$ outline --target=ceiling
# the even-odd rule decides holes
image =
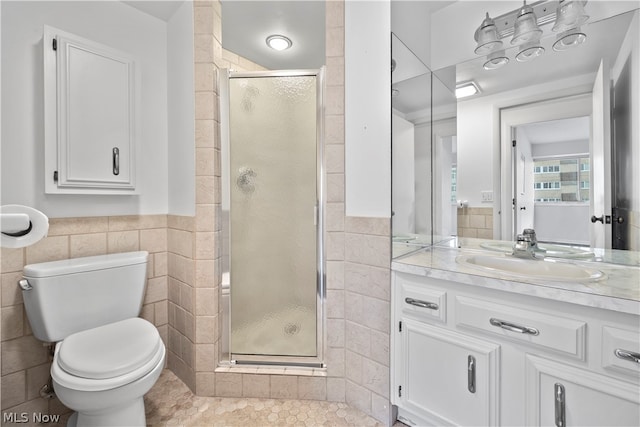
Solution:
[[[311,69],[323,67],[325,61],[325,2],[312,0],[296,1],[289,0],[281,1],[264,0],[260,1],[232,0],[221,0],[223,17],[222,26],[222,43],[224,48],[272,70],[283,69]],[[186,0],[130,0],[122,2],[166,22]],[[274,34],[281,34],[292,40],[293,44],[291,48],[285,51],[278,52],[271,49],[266,45],[266,38]]]
[[[222,0],[222,44],[224,48],[272,70],[283,69],[310,69],[322,67],[325,63],[325,1],[252,1]],[[266,38],[274,34],[284,35],[293,41],[292,48],[283,51],[275,51],[266,45]]]
[[[141,11],[164,21],[167,22],[184,2],[184,0],[180,1],[175,1],[163,0],[159,1],[151,0],[139,0],[137,1],[124,1],[122,2]]]
[[[531,144],[538,144],[557,143],[575,141],[587,141],[590,137],[590,117],[577,117],[573,118],[526,124],[518,127],[524,133]]]

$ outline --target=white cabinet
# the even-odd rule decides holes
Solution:
[[[638,386],[631,383],[538,357],[527,355],[527,425],[554,425],[558,427],[583,426],[640,426],[640,397]]]
[[[398,407],[398,419],[410,425],[437,425],[580,426],[594,425],[603,426],[640,425],[640,318],[635,315],[485,288],[394,271],[392,299],[392,403]],[[469,392],[471,359],[475,374],[475,393]]]
[[[401,321],[399,363],[401,367],[397,389],[397,404],[405,410],[404,417],[419,425],[481,425],[488,426],[497,424],[498,382],[496,377],[499,364],[499,346],[482,340],[405,318]]]
[[[44,41],[45,105],[45,189],[46,193],[105,194],[131,194],[135,192],[136,164],[135,159],[137,131],[136,110],[136,72],[134,59],[128,54],[90,40],[49,27],[45,27]]]

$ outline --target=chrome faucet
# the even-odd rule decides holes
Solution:
[[[539,248],[538,245],[535,230],[531,229],[524,229],[522,234],[517,235],[515,244],[513,246],[513,250],[512,255],[521,258],[534,259],[543,258],[545,250]]]

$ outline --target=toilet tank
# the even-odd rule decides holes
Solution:
[[[27,265],[23,268],[23,279],[20,283],[26,311],[34,336],[40,340],[50,342],[61,341],[70,334],[95,327],[138,316],[143,302],[146,280],[148,253],[144,251],[132,252],[86,257]]]

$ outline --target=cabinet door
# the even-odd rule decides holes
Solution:
[[[48,27],[45,31],[45,117],[51,129],[47,128],[46,145],[56,145],[56,157],[51,159],[47,154],[45,160],[55,172],[47,171],[46,190],[50,193],[70,192],[74,193],[119,192],[129,195],[135,188],[135,163],[134,159],[136,132],[135,107],[135,61],[125,53],[77,36]]]
[[[422,425],[498,425],[498,386],[499,346],[461,334],[408,319],[403,319],[400,334],[401,349],[399,362],[400,376],[397,393],[399,398],[400,414],[407,421]]]
[[[533,356],[527,354],[527,406],[527,425],[537,425],[565,427],[578,426],[640,426],[640,388],[636,385],[570,366]]]

